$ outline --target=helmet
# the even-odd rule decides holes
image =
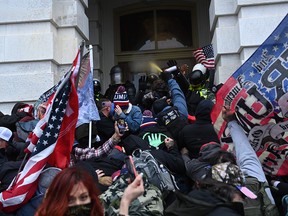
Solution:
[[[200,64],[196,64],[193,68],[192,71],[188,73],[188,79],[190,84],[194,87],[200,86],[201,85],[205,83],[206,79],[206,70],[207,70],[205,66],[199,63]]]
[[[111,81],[112,84],[122,84],[123,82],[123,73],[121,67],[118,65],[116,65],[112,67],[110,71]]]
[[[159,76],[157,74],[151,73],[147,76],[147,82],[146,82],[148,90],[149,89],[150,89],[154,81],[159,79]]]
[[[97,93],[97,92],[101,92],[101,84],[99,80],[97,79],[93,79],[94,92]]]

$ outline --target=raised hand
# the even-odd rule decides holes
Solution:
[[[170,60],[168,60],[167,65],[170,66],[168,67],[177,66],[177,64],[176,60],[172,59]]]
[[[138,89],[140,91],[145,91],[147,88],[147,76],[141,76],[139,79],[138,84],[139,82]]]

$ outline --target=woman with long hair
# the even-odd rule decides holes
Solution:
[[[35,215],[38,216],[68,216],[81,215],[100,216],[104,216],[104,211],[98,197],[99,193],[95,182],[90,174],[86,171],[77,167],[71,167],[65,169],[58,174],[53,180],[47,191],[42,203],[39,207]]]

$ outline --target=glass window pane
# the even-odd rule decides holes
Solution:
[[[157,18],[157,39],[158,49],[188,47],[192,47],[192,41],[191,18],[191,11],[175,10],[158,10],[156,14]]]
[[[155,35],[154,31],[153,16],[153,11],[147,11],[143,12],[138,13],[125,15],[120,17],[120,29],[121,51],[126,51],[147,50],[155,49],[154,35]]]

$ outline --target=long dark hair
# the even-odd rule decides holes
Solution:
[[[229,202],[232,202],[236,194],[244,199],[244,195],[237,189],[233,186],[225,183],[214,180],[212,177],[211,170],[210,172],[208,171],[205,178],[199,181],[195,184],[195,188],[200,189],[206,189],[208,190],[216,196],[217,196],[220,198]]]

